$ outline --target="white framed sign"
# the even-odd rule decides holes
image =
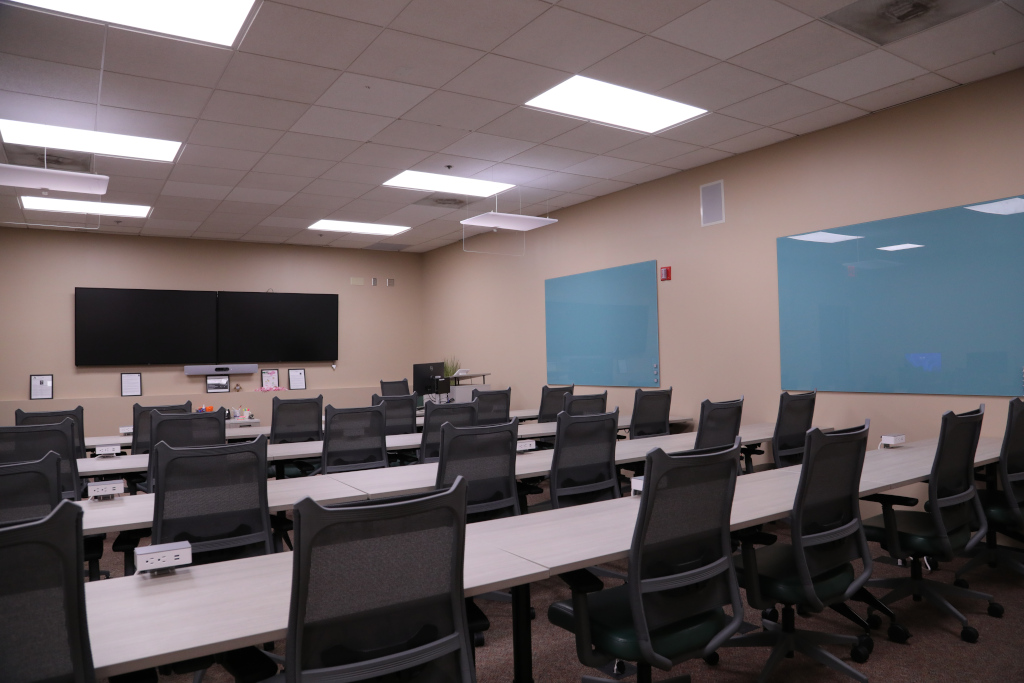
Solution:
[[[229,383],[231,378],[227,375],[207,375],[206,377],[207,393],[228,393],[230,389]]]
[[[142,396],[142,386],[141,373],[121,373],[121,396]]]
[[[262,388],[267,389],[279,388],[279,370],[275,369],[263,369],[261,372]]]
[[[302,390],[306,389],[305,369],[288,369],[289,387],[290,390]]]
[[[49,399],[53,399],[53,374],[48,375],[30,375],[30,400]]]

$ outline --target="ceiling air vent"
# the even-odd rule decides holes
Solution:
[[[416,202],[414,204],[427,206],[454,209],[463,208],[468,203],[465,197],[443,193],[434,193]]]
[[[17,144],[11,144],[5,143],[3,146],[8,162],[14,165],[35,167],[56,170],[87,173],[91,172],[93,155],[89,153],[69,151],[45,150],[45,157],[43,148]]]
[[[858,0],[822,18],[826,21],[863,37],[879,45],[885,45],[946,22],[993,3],[998,0]]]

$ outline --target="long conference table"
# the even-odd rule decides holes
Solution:
[[[273,555],[180,569],[173,575],[158,577],[138,575],[86,584],[87,611],[94,663],[98,676],[108,676],[286,637],[292,565],[290,552]],[[517,683],[533,681],[529,609],[529,583],[575,569],[626,558],[631,542],[640,498],[624,498],[467,525],[464,582],[467,597],[504,588],[513,588],[513,638],[514,678]],[[790,513],[800,474],[800,466],[743,475],[737,481],[731,520],[733,530],[784,518]],[[895,449],[867,452],[859,489],[862,497],[928,479],[938,439],[928,439]],[[979,466],[998,461],[1001,440],[987,436],[979,441],[975,462]],[[638,440],[638,445],[676,450],[667,439],[696,438],[687,434]],[[430,467],[419,464],[390,471]]]

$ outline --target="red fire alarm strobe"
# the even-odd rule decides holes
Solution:
[[[660,270],[660,281],[668,281],[672,279],[671,274],[671,267],[662,267],[658,270]]]

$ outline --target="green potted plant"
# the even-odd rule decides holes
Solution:
[[[461,368],[460,362],[457,357],[454,356],[444,359],[444,377],[451,377]]]

